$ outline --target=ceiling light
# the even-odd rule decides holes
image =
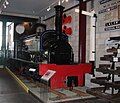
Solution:
[[[59,0],[58,5],[62,5],[61,4],[60,0]]]
[[[47,9],[47,11],[50,11],[51,7],[50,9],[50,5]]]
[[[67,2],[70,0],[65,0]]]
[[[3,4],[3,7],[6,8],[6,6],[7,5]]]
[[[79,13],[79,9],[75,9],[75,12],[78,13]]]
[[[6,5],[8,5],[10,3],[6,0],[5,1]]]
[[[63,4],[65,0],[62,0],[62,2]]]

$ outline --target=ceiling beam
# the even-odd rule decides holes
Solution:
[[[1,16],[2,15],[14,16],[21,17],[25,17],[30,18],[39,19],[39,16],[25,15],[27,14],[14,13],[6,12],[2,12]]]
[[[1,14],[3,15],[0,15],[0,21],[14,22],[35,22],[39,19],[36,18],[24,17],[17,16],[5,15]]]

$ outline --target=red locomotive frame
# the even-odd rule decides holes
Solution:
[[[71,76],[77,76],[78,78],[78,86],[82,86],[84,85],[85,77],[85,73],[91,73],[92,67],[92,65],[91,64],[87,64],[86,62],[86,64],[70,65],[64,65],[48,64],[40,64],[39,67],[39,75],[44,75],[47,70],[52,70],[56,71],[55,75],[50,79],[50,85],[51,89],[65,88],[67,87],[65,81],[66,81],[66,77]]]

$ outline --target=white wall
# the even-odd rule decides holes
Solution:
[[[90,10],[94,9],[97,15],[97,21],[96,36],[96,60],[97,68],[98,66],[101,62],[100,61],[100,57],[101,57],[106,54],[107,54],[106,49],[105,51],[106,47],[105,42],[109,37],[120,36],[120,29],[105,31],[105,28],[108,28],[105,26],[105,22],[106,23],[119,20],[118,11],[118,5],[120,5],[120,0],[94,0],[93,5],[91,5],[91,2],[88,2],[87,5],[87,11],[92,11]],[[86,47],[87,45],[86,50],[87,48],[86,53],[87,61],[89,61],[89,43],[90,39],[89,41],[90,27],[89,29],[90,25],[90,19],[91,18],[87,17],[87,40]],[[106,12],[102,13],[99,12],[102,10],[106,10]],[[100,2],[105,1],[107,1],[106,2],[106,3],[104,2],[104,4],[100,4]],[[119,23],[118,25],[120,25]],[[94,7],[91,7],[92,6]]]

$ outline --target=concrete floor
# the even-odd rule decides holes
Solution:
[[[36,99],[31,95],[25,92],[21,86],[16,82],[6,70],[2,69],[0,69],[0,103],[43,103],[41,102]],[[101,99],[92,99],[90,100],[78,100],[74,101],[64,102],[62,103],[110,103],[106,101]]]
[[[0,69],[0,103],[41,103],[32,96],[26,93],[22,88],[11,76],[6,70]]]

